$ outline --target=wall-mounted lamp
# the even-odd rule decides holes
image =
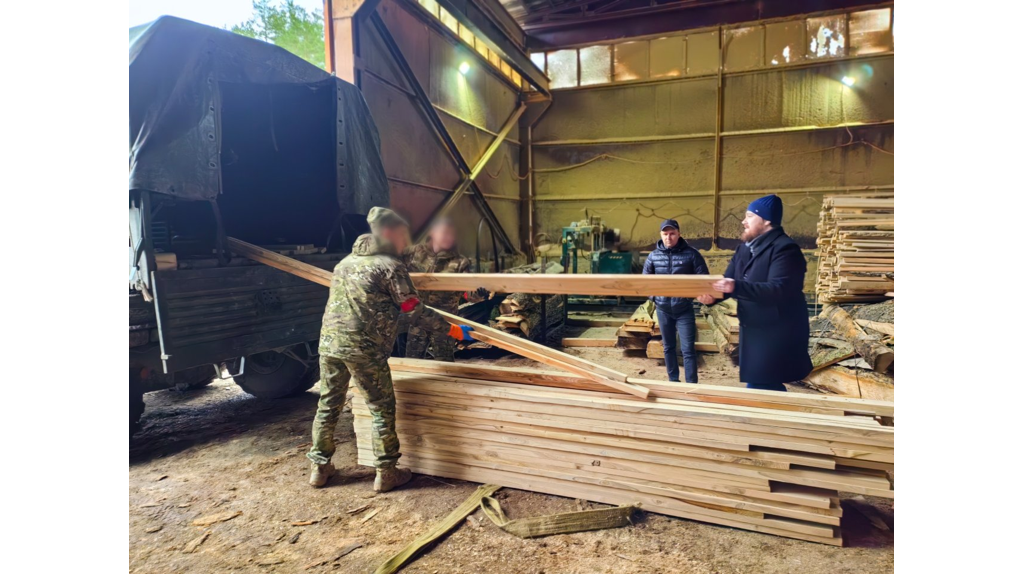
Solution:
[[[464,75],[468,74],[470,70],[470,65],[469,63],[464,61],[460,64],[458,69],[461,74]]]
[[[856,82],[856,78],[851,76],[843,76],[841,80],[841,83],[848,87],[852,87]]]

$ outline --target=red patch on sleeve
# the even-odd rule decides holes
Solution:
[[[404,314],[412,311],[419,305],[420,301],[415,297],[411,297],[401,304],[401,310]]]

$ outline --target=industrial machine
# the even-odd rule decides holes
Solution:
[[[571,265],[572,273],[580,273],[579,261],[582,254],[585,259],[584,272],[594,273],[627,274],[632,271],[633,252],[621,252],[613,250],[620,240],[619,230],[606,227],[599,217],[590,217],[589,219],[571,223],[568,227],[562,227],[562,256],[561,263],[567,273]]]

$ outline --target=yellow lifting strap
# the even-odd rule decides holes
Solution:
[[[622,527],[632,524],[632,516],[640,505],[631,505],[602,509],[589,510],[510,520],[504,513],[498,501],[494,497],[486,496],[480,502],[481,510],[493,523],[503,530],[521,538],[528,538]]]

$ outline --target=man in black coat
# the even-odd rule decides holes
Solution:
[[[806,262],[799,247],[784,231],[781,225],[783,208],[781,200],[777,195],[770,195],[751,202],[742,224],[744,229],[741,239],[746,243],[737,249],[722,279],[713,285],[714,289],[736,299],[740,324],[740,380],[755,389],[785,391],[784,383],[800,381],[813,369],[808,353],[809,323],[803,291]],[[709,295],[698,298],[704,304],[714,303]]]
[[[697,333],[692,298],[651,297],[655,303],[659,326],[662,333],[665,360],[669,381],[679,381],[676,335],[678,335],[684,362],[685,379],[687,383],[698,383],[695,343]],[[678,222],[670,219],[661,223],[661,239],[644,264],[643,274],[709,274],[706,262],[698,251],[687,244],[680,236]]]

